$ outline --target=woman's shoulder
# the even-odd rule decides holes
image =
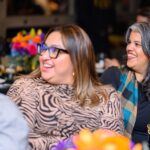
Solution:
[[[20,91],[29,90],[33,92],[33,91],[35,88],[36,86],[37,88],[38,79],[34,78],[22,77],[18,78],[17,78],[10,87],[9,91],[13,90],[14,91]]]
[[[16,85],[24,86],[33,84],[37,83],[37,81],[41,80],[37,78],[38,79],[34,78],[25,77],[21,77],[19,78],[18,78],[15,80],[13,84],[18,84]]]
[[[108,92],[106,93],[109,94],[117,91],[116,90],[111,84],[107,84],[105,85],[101,85],[101,86],[100,90]]]
[[[7,93],[7,95],[11,97],[15,97],[16,98],[18,96],[23,96],[25,100],[25,95],[30,96],[28,95],[34,95],[35,97],[36,92],[37,94],[38,88],[37,86],[38,82],[36,78],[21,77],[17,79],[16,79],[12,85],[10,87]],[[31,93],[32,91],[32,94]]]
[[[107,102],[109,99],[109,101],[113,101],[118,99],[118,94],[115,88],[111,85],[107,85],[109,84],[105,85],[102,85],[101,88],[101,92],[102,90],[104,94],[105,94]]]

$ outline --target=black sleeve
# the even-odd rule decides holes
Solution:
[[[121,71],[120,72],[119,68],[115,67],[111,67],[106,70],[104,72],[101,76],[100,79],[101,83],[106,84],[110,84],[117,90],[119,87],[120,83],[120,79]]]

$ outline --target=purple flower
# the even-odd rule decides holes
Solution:
[[[76,148],[74,144],[73,143],[72,139],[70,137],[69,139],[61,141],[56,145],[57,146],[52,149],[53,150],[67,150],[69,148],[74,148],[75,149]]]
[[[130,141],[130,148],[132,149],[135,145],[133,141]]]

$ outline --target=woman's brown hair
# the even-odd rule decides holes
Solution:
[[[93,46],[89,37],[85,31],[81,28],[78,26],[74,24],[69,24],[71,25],[65,25],[55,26],[50,29],[46,35],[44,42],[51,33],[56,31],[61,33],[62,37],[62,41],[64,46],[69,52],[72,62],[74,70],[74,85],[76,97],[80,100],[82,106],[85,102],[85,100],[88,96],[91,100],[92,104],[96,104],[99,103],[99,98],[97,94],[98,93],[102,94],[106,99],[106,93],[100,90],[101,88],[101,83],[100,83],[96,72],[95,65],[95,56],[93,48]],[[27,76],[32,78],[39,77],[40,77],[40,72],[39,68],[38,68],[29,75]]]

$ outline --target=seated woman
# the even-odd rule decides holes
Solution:
[[[32,148],[38,150],[46,150],[50,149],[61,140],[66,139],[79,132],[83,128],[87,128],[93,131],[102,128],[112,130],[122,134],[124,133],[124,128],[122,120],[120,101],[116,92],[111,86],[104,86],[100,83],[97,75],[95,71],[95,57],[92,44],[88,36],[83,29],[76,25],[63,25],[52,27],[47,34],[43,43],[38,44],[39,60],[40,64],[39,68],[28,75],[20,77],[11,87],[8,92],[8,94],[19,107],[27,121],[30,128],[29,138],[29,142]]]
[[[135,23],[129,27],[126,33],[126,40],[127,44],[126,49],[127,61],[126,66],[122,68],[112,67],[108,68],[103,74],[101,77],[101,81],[105,84],[111,84],[117,90],[121,97],[122,106],[123,110],[123,117],[126,134],[127,135],[132,138],[134,142],[139,142],[146,141],[150,143],[149,139],[150,139],[149,129],[148,128],[150,125],[150,116],[149,118],[150,110],[150,24],[146,23],[142,22],[144,23]]]

